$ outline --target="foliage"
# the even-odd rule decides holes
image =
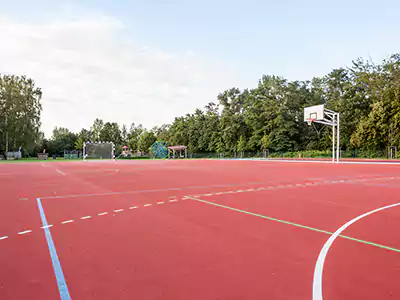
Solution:
[[[84,141],[82,137],[79,137],[75,142],[75,149],[78,150],[82,151],[83,147]]]
[[[52,138],[49,140],[46,151],[50,154],[59,154],[64,152],[64,150],[69,150],[76,149],[76,143],[78,139],[78,137],[76,133],[70,132],[67,128],[57,127],[55,129],[54,127]]]
[[[137,149],[141,152],[148,152],[152,144],[156,141],[156,137],[153,132],[145,131],[140,135],[138,142]]]
[[[378,64],[361,59],[354,60],[351,67],[334,69],[326,76],[305,81],[290,81],[279,76],[263,75],[253,88],[241,90],[235,87],[230,88],[220,93],[214,102],[210,102],[202,109],[197,109],[183,116],[177,116],[172,123],[154,127],[150,131],[132,122],[129,129],[124,125],[120,126],[114,122],[105,122],[101,119],[97,118],[89,130],[83,128],[77,135],[64,128],[56,128],[51,139],[47,140],[39,133],[41,89],[36,88],[32,80],[24,77],[8,76],[0,77],[0,144],[3,151],[7,132],[10,147],[14,148],[20,145],[33,147],[38,150],[45,148],[52,152],[57,152],[81,147],[83,141],[113,141],[119,150],[124,144],[134,151],[148,152],[151,145],[157,140],[167,141],[169,145],[187,145],[190,153],[219,153],[234,157],[235,152],[258,152],[269,149],[269,153],[290,153],[295,156],[308,150],[310,155],[327,155],[331,147],[331,131],[329,127],[324,128],[317,124],[318,132],[303,121],[303,109],[308,105],[325,104],[327,108],[340,112],[341,118],[341,137],[340,146],[343,151],[359,150],[360,155],[370,155],[370,151],[386,150],[388,146],[396,146],[400,148],[400,54],[395,54]]]
[[[16,151],[20,147],[28,151],[30,151],[37,146],[40,135],[39,129],[40,127],[40,117],[42,109],[41,103],[42,93],[41,89],[36,86],[33,80],[24,76],[4,75],[0,75],[0,152],[4,152],[8,150]]]

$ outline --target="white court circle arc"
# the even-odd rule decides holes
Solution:
[[[338,236],[347,228],[354,223],[358,221],[363,218],[375,213],[393,207],[400,206],[400,203],[397,203],[379,208],[363,214],[351,220],[338,229],[337,231],[333,233],[324,245],[318,257],[315,267],[314,271],[313,284],[313,295],[312,300],[323,300],[322,285],[322,277],[325,259],[328,252],[333,243]]]

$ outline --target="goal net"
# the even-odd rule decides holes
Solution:
[[[115,159],[115,147],[113,143],[111,142],[85,142],[83,146],[83,158],[84,160],[91,159]]]

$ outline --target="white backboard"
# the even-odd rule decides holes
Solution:
[[[304,109],[304,121],[308,121],[310,119],[319,120],[323,120],[324,118],[324,105],[318,105],[314,106],[306,107]]]

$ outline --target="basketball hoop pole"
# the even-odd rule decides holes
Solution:
[[[336,158],[336,163],[339,163],[340,155],[340,117],[339,113],[336,113],[337,135],[337,141]]]
[[[335,125],[333,125],[332,128],[332,163],[336,162],[335,161],[335,137],[336,139],[335,134]],[[333,116],[333,122],[335,122],[335,116]]]

